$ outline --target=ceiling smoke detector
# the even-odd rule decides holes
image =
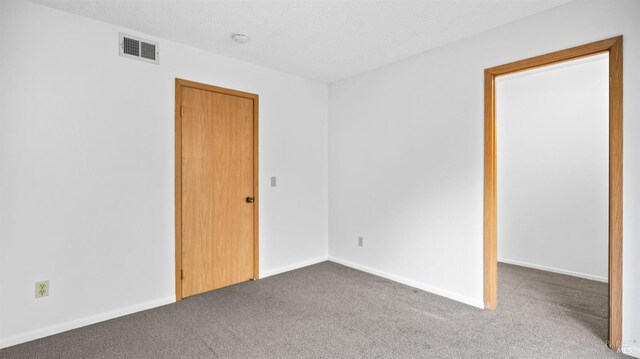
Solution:
[[[235,42],[240,43],[245,43],[249,41],[249,37],[245,34],[241,33],[233,33],[231,37]]]

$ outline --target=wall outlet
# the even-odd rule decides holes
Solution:
[[[358,245],[359,247],[363,247],[363,238],[362,236],[358,236]]]
[[[277,185],[277,180],[275,176],[271,176],[273,177],[270,177],[270,186],[272,187],[276,187]]]
[[[35,283],[35,298],[38,298],[45,297],[49,295],[49,281],[47,280],[45,281],[40,281]]]

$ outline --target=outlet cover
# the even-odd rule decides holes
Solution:
[[[49,295],[49,281],[47,280],[45,281],[40,281],[35,283],[35,298],[40,298],[45,297]]]

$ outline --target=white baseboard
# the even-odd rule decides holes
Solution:
[[[476,299],[461,295],[450,291],[413,280],[368,267],[351,262],[331,256],[329,256],[329,260],[336,263],[378,276],[403,284],[425,291],[450,299],[478,308],[484,309],[484,303],[482,299]]]
[[[0,349],[34,340],[89,325],[108,320],[175,302],[175,297],[171,296],[112,311],[91,316],[59,324],[36,330],[11,336],[4,338],[0,338]],[[323,256],[315,258],[275,269],[275,270],[266,271],[261,274],[261,278],[263,278],[315,264],[328,260],[328,256]]]
[[[596,281],[608,283],[608,278],[606,277],[597,276],[583,273],[566,270],[535,264],[502,258],[498,258],[498,262],[501,262],[540,270],[562,274]]]
[[[267,271],[261,271],[260,276],[261,279],[264,278],[282,273],[312,265],[323,262],[328,260],[328,256],[326,255],[311,259],[285,266],[275,269]]]
[[[640,346],[636,345],[625,345],[623,339],[623,343],[621,351],[622,353],[632,357],[639,358],[640,358]]]
[[[34,340],[74,329],[123,316],[175,302],[175,296],[171,296],[115,310],[63,323],[32,331],[11,336],[4,338],[0,338],[0,349]]]

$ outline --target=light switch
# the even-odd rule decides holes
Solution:
[[[273,177],[270,177],[270,186],[272,187],[276,187],[276,183],[277,181],[275,176],[271,176]]]

